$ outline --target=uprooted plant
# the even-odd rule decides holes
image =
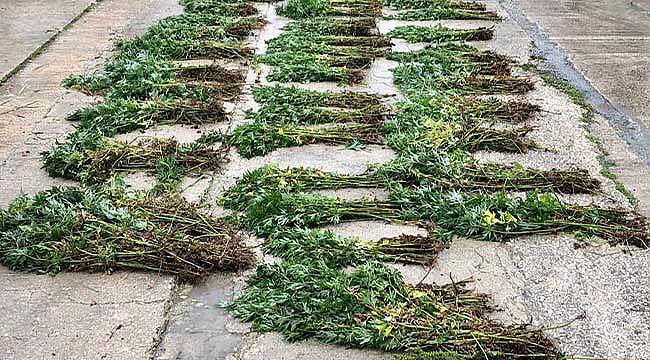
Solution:
[[[173,162],[183,175],[196,174],[208,171],[217,171],[228,161],[227,152],[225,148],[213,148],[214,144],[222,140],[222,135],[218,132],[207,132],[194,142],[187,144],[180,144],[173,139],[153,138],[147,138],[130,143],[114,140],[95,132],[86,132],[82,131],[71,134],[66,142],[44,153],[44,167],[50,176],[70,178],[86,183],[95,183],[104,181],[117,171],[134,171],[157,172],[162,163]]]
[[[80,188],[60,188],[56,187],[31,197],[21,196],[14,200],[8,209],[0,211],[0,263],[14,270],[41,273],[57,273],[61,271],[91,271],[137,270],[177,275],[184,279],[195,279],[216,271],[232,271],[250,267],[254,260],[254,255],[244,244],[236,229],[226,222],[204,215],[196,208],[175,195],[167,194],[161,197],[127,197],[121,189],[92,187]]]
[[[314,257],[305,263],[286,261],[279,264],[258,266],[257,271],[248,281],[248,286],[237,300],[227,306],[231,314],[245,321],[252,321],[252,330],[261,332],[276,331],[282,333],[289,342],[312,338],[325,343],[390,351],[425,351],[432,357],[479,358],[487,354],[494,358],[507,358],[512,357],[552,359],[558,354],[553,344],[538,330],[519,325],[503,325],[489,318],[488,313],[494,310],[487,296],[466,289],[467,282],[459,282],[446,285],[406,285],[397,271],[388,269],[380,263],[366,262],[347,272],[324,265],[313,252]]]

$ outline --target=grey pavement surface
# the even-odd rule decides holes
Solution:
[[[0,80],[10,73],[45,43],[60,33],[67,25],[75,20],[86,8],[95,3],[95,0],[3,0],[0,5],[0,49],[11,49],[11,51],[3,50],[0,59]]]
[[[599,0],[585,1],[563,0],[512,0],[515,4],[519,5],[529,19],[540,26],[549,37],[564,49],[572,62],[601,93],[614,102],[621,105],[632,117],[650,126],[650,0],[617,1]]]
[[[97,274],[61,274],[55,277],[17,274],[0,267],[0,357],[10,359],[62,358],[67,359],[313,359],[389,359],[388,354],[309,343],[286,344],[278,334],[257,334],[213,305],[234,299],[243,287],[247,274],[217,274],[196,286],[176,284],[172,278],[135,273]],[[602,245],[575,250],[571,236],[528,237],[501,244],[456,239],[431,271],[415,266],[396,266],[408,282],[424,281],[442,283],[473,276],[477,290],[490,293],[501,310],[493,316],[504,321],[530,321],[537,326],[554,326],[573,321],[565,327],[548,332],[562,350],[574,355],[608,357],[650,358],[650,253],[646,251],[627,251]],[[40,167],[40,153],[72,128],[63,119],[66,113],[96,100],[59,87],[64,76],[98,68],[110,54],[112,38],[140,33],[155,19],[180,10],[175,0],[104,0],[58,37],[47,49],[0,87],[0,206],[4,206],[21,191],[32,193],[65,181],[49,178]],[[597,116],[597,124],[587,127],[579,122],[580,109],[561,93],[544,85],[539,78],[529,74],[538,88],[525,97],[545,110],[531,122],[533,139],[551,151],[515,156],[493,153],[476,154],[481,160],[508,163],[515,161],[539,168],[581,167],[604,181],[607,198],[568,198],[576,202],[597,202],[625,206],[625,200],[613,189],[615,184],[599,176],[598,148],[585,137],[589,134],[598,138],[617,164],[614,170],[639,199],[639,210],[650,214],[650,174],[639,158],[632,153],[604,118]],[[286,166],[307,166],[344,173],[362,173],[369,163],[391,160],[393,151],[375,145],[359,152],[339,147],[313,145],[275,151],[267,156],[246,160],[235,155],[222,173],[183,181],[184,197],[204,204],[216,215],[222,212],[212,201],[246,171],[270,162]],[[495,26],[496,39],[474,45],[514,56],[524,63],[528,60],[530,37],[516,22],[509,19]],[[370,240],[402,233],[422,233],[418,227],[358,221],[331,227],[335,232]],[[389,61],[381,60],[372,65],[366,82],[354,90],[393,93]],[[141,137],[157,133],[184,141],[198,136],[196,129],[177,126],[136,134]],[[259,5],[270,22],[265,31],[251,40],[263,51],[263,40],[276,35],[280,21],[266,5]],[[607,51],[601,61],[618,61],[623,72],[648,72],[634,62],[620,60],[618,55]],[[581,17],[563,16],[553,28],[565,26],[565,31],[555,36],[561,44]],[[344,197],[385,196],[385,191],[344,190],[328,194]],[[247,97],[235,107],[232,124],[242,123],[241,111],[254,106]],[[529,0],[516,0],[523,6],[531,6],[528,15],[531,19],[548,9]],[[488,22],[448,21],[443,24],[456,27],[492,25]],[[137,173],[129,177],[139,187],[152,186],[147,177]],[[596,86],[599,73],[613,69],[584,70]],[[591,24],[620,25],[601,14]],[[562,1],[569,9],[589,7],[586,2]],[[398,23],[380,21],[379,27],[383,33]],[[306,87],[341,89],[335,84],[305,85]],[[495,0],[488,5],[508,17]],[[623,5],[610,4],[614,17]],[[395,49],[408,49],[405,44],[396,42]],[[251,69],[250,83],[259,80]],[[551,0],[547,5],[551,8],[560,1]],[[251,246],[259,244],[259,239],[250,239]],[[275,261],[260,255],[260,261]],[[589,56],[600,56],[592,49]],[[578,67],[581,58],[575,54]]]

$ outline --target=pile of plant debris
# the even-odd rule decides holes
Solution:
[[[7,210],[0,211],[0,263],[14,270],[41,273],[57,273],[61,271],[88,271],[143,270],[176,275],[186,280],[193,280],[217,271],[235,271],[249,267],[254,263],[254,256],[251,250],[244,245],[238,230],[229,223],[204,215],[194,206],[182,200],[180,196],[167,194],[159,197],[142,197],[124,196],[122,189],[105,187],[65,188],[55,187],[31,197],[23,196],[14,200]]]
[[[216,170],[228,160],[227,149],[212,146],[223,138],[219,133],[206,133],[193,144],[179,144],[172,140],[155,138],[129,144],[109,139],[113,136],[165,124],[199,125],[227,121],[229,116],[224,109],[223,101],[236,101],[244,83],[244,72],[240,69],[230,69],[214,63],[204,64],[189,64],[177,61],[191,59],[243,59],[252,55],[252,51],[241,41],[265,24],[254,7],[243,1],[224,2],[200,0],[183,0],[182,4],[187,12],[160,20],[140,36],[128,41],[117,41],[117,55],[106,64],[103,71],[68,77],[63,85],[89,94],[104,96],[104,102],[70,113],[68,120],[77,122],[76,131],[68,135],[66,141],[43,153],[46,169],[51,176],[60,176],[92,183],[100,182],[118,171],[142,170],[157,173],[159,180],[168,180],[171,173],[174,180],[161,185],[164,189],[177,183],[182,174]]]
[[[356,84],[375,57],[384,56],[399,63],[393,71],[395,83],[405,97],[398,100],[367,93],[316,91],[287,87],[268,86],[255,88],[252,95],[261,108],[247,113],[249,124],[238,127],[226,139],[245,157],[264,155],[280,147],[317,143],[342,144],[356,150],[366,144],[386,144],[397,152],[395,160],[373,166],[364,174],[346,175],[305,168],[282,168],[271,164],[249,172],[223,194],[219,204],[240,213],[239,222],[265,240],[263,251],[283,261],[259,266],[241,296],[226,308],[238,318],[253,323],[253,331],[280,331],[290,342],[311,338],[330,344],[403,352],[408,359],[533,358],[553,359],[563,356],[541,330],[522,325],[503,325],[487,316],[494,309],[488,296],[466,289],[466,281],[442,285],[408,285],[386,262],[431,265],[456,236],[488,241],[507,241],[521,236],[571,233],[578,238],[600,237],[611,243],[648,247],[650,238],[646,219],[629,210],[570,205],[562,202],[552,193],[599,194],[602,183],[581,169],[544,170],[476,161],[472,153],[481,150],[520,153],[541,148],[526,136],[534,129],[527,122],[539,113],[539,107],[523,100],[505,100],[491,95],[522,95],[534,88],[528,78],[511,75],[512,59],[494,52],[480,50],[459,41],[487,40],[493,36],[493,28],[462,30],[439,27],[405,26],[394,29],[388,36],[431,44],[419,50],[403,53],[385,51],[390,41],[376,32],[374,20],[382,11],[372,0],[288,0],[277,12],[295,20],[284,27],[285,32],[269,43],[269,52],[257,60],[275,67],[267,81],[328,81]],[[497,14],[474,2],[447,0],[386,0],[382,5],[394,10],[386,13],[388,18],[417,20],[446,19],[499,19]],[[340,236],[319,227],[361,219],[422,225],[428,236],[402,236],[374,241]],[[387,200],[346,200],[312,193],[318,189],[381,188],[388,190]]]
[[[76,129],[52,149],[43,153],[44,166],[50,175],[80,180],[82,187],[54,188],[31,197],[22,196],[14,200],[8,209],[0,212],[0,262],[14,270],[35,272],[140,270],[176,275],[182,279],[195,280],[216,271],[236,271],[250,267],[255,259],[253,252],[245,246],[238,229],[229,221],[209,217],[181,198],[177,191],[183,175],[215,171],[229,158],[220,132],[207,132],[194,142],[187,144],[164,138],[147,138],[127,143],[116,140],[113,136],[166,124],[198,125],[226,121],[228,117],[223,101],[235,101],[242,92],[244,73],[239,67],[253,53],[243,40],[265,24],[253,6],[243,1],[182,0],[186,13],[162,19],[141,36],[116,43],[116,56],[107,63],[102,71],[68,77],[63,85],[91,95],[104,97],[104,102],[69,113],[68,120],[76,122]],[[127,194],[117,172],[134,170],[154,173],[159,181],[150,192]],[[186,63],[188,59],[227,59],[234,63],[232,68],[214,63]]]

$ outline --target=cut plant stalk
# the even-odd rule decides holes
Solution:
[[[360,109],[349,109],[327,108],[307,106],[300,106],[281,104],[276,103],[274,104],[266,104],[256,111],[249,111],[245,114],[247,119],[253,120],[257,123],[272,124],[295,124],[308,125],[334,123],[347,123],[352,122],[366,124],[381,124],[386,120],[392,117],[393,111],[385,106],[381,105],[376,105],[368,108]]]
[[[417,9],[433,7],[440,7],[453,8],[467,10],[474,10],[479,11],[486,10],[485,4],[479,2],[471,1],[445,0],[381,0],[382,5],[394,9],[402,10],[403,9]]]
[[[314,190],[350,188],[378,188],[383,187],[384,183],[379,177],[373,174],[351,175],[326,172],[310,168],[297,168],[281,169],[278,165],[270,164],[245,173],[234,185],[227,189],[219,200],[219,205],[242,212],[255,197],[266,192],[300,192]]]
[[[0,262],[12,270],[52,274],[64,271],[109,272],[119,270],[149,271],[159,273],[177,275],[186,280],[193,280],[217,271],[234,271],[250,267],[255,259],[253,253],[246,247],[235,229],[225,222],[203,215],[194,207],[177,196],[167,196],[159,198],[132,198],[119,195],[122,190],[94,188],[55,188],[39,193],[32,197],[24,196],[16,198],[7,210],[0,210]]]
[[[291,229],[293,230],[281,230],[269,236],[264,245],[264,252],[288,261],[308,264],[314,260],[313,254],[318,253],[319,260],[333,268],[363,264],[373,260],[421,265],[430,265],[436,262],[439,253],[446,248],[445,244],[427,236],[403,235],[391,238],[383,238],[375,241],[339,236],[328,230]]]
[[[375,17],[381,15],[381,6],[379,2],[369,1],[359,4],[355,2],[344,3],[339,1],[335,3],[329,0],[288,0],[282,6],[277,8],[277,13],[282,16],[297,20],[312,18],[336,16],[365,17]]]
[[[494,33],[492,28],[483,27],[472,29],[455,29],[444,27],[440,25],[432,27],[409,25],[397,27],[389,32],[388,36],[392,38],[398,38],[405,39],[408,43],[429,42],[466,41],[483,41],[492,39]]]
[[[161,161],[172,158],[182,175],[200,174],[206,172],[219,170],[228,160],[226,149],[211,146],[222,139],[221,133],[207,133],[193,143],[187,144],[180,144],[172,139],[151,138],[138,141],[134,143],[126,143],[101,136],[97,133],[82,133],[75,139],[69,138],[68,142],[58,146],[48,152],[44,153],[44,167],[50,176],[70,178],[87,183],[100,183],[111,177],[114,172],[127,171],[136,171],[155,172]]]
[[[360,109],[371,108],[382,105],[382,96],[360,92],[342,91],[344,92],[317,91],[302,89],[296,87],[278,86],[259,86],[252,89],[252,93],[255,101],[261,104],[283,104],[297,106],[334,107],[339,108]]]
[[[292,22],[284,26],[283,30],[287,32],[306,33],[335,36],[371,36],[375,34],[376,30],[376,20],[372,17],[367,17],[363,18],[330,18],[312,19]]]
[[[350,123],[346,124],[329,125],[318,127],[304,127],[287,124],[283,125],[274,125],[258,124],[242,125],[234,130],[232,136],[228,138],[228,143],[236,147],[239,154],[246,158],[265,155],[279,148],[308,145],[318,143],[322,144],[343,145],[356,141],[366,144],[384,144],[379,127],[374,124],[358,124]]]
[[[244,218],[245,224],[257,234],[268,235],[278,227],[316,227],[348,221],[379,220],[391,222],[400,221],[430,221],[435,234],[442,239],[450,239],[455,236],[487,241],[505,241],[517,236],[530,235],[544,235],[571,232],[584,236],[599,236],[613,245],[623,244],[647,248],[650,243],[650,235],[645,218],[626,210],[601,208],[593,206],[582,207],[563,204],[551,195],[531,193],[524,198],[513,198],[502,192],[491,194],[465,194],[456,192],[440,191],[434,187],[422,186],[408,189],[394,183],[390,190],[390,200],[385,201],[357,200],[350,201],[329,197],[299,193],[265,192],[248,205]]]
[[[356,267],[349,272],[327,266],[316,258],[309,263],[287,262],[271,265],[261,265],[247,283],[247,287],[239,298],[227,306],[229,312],[239,319],[252,322],[252,330],[259,332],[276,331],[282,333],[287,341],[293,342],[311,338],[324,343],[389,351],[401,351],[456,352],[464,358],[482,358],[487,350],[495,358],[530,358],[553,359],[560,355],[552,342],[543,336],[542,331],[518,325],[503,325],[488,317],[494,309],[487,296],[466,289],[467,282],[459,282],[441,286],[424,284],[415,286],[405,284],[399,273],[375,262],[368,262]]]
[[[477,20],[500,21],[501,19],[497,13],[493,11],[477,10],[468,10],[449,7],[432,6],[424,8],[405,10],[401,10],[385,17],[388,19],[401,20],[421,21],[434,20]]]
[[[131,101],[112,101],[81,109],[69,114],[67,119],[73,121],[80,121],[76,128],[86,131],[95,131],[105,136],[112,136],[162,124],[199,124],[220,122],[226,120],[227,116],[221,102],[217,101],[211,102],[155,100],[141,102]]]

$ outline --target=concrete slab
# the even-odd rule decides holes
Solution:
[[[646,124],[650,125],[650,74],[650,1],[643,0],[619,2],[602,0],[588,1],[552,0],[543,2],[532,0],[515,0],[514,3],[520,6],[529,19],[541,26],[551,39],[560,45],[566,52],[571,60],[592,84],[609,99],[619,104],[634,117]]]
[[[174,285],[173,278],[141,273],[91,274],[60,274],[55,277],[20,274],[0,268],[0,288],[3,292],[0,304],[3,320],[0,326],[1,357],[8,359],[76,358],[81,359],[146,359],[152,356],[165,323],[168,301]],[[179,8],[176,0],[114,0],[100,3],[57,37],[40,55],[28,63],[0,87],[0,206],[4,207],[20,192],[34,193],[56,184],[73,184],[69,181],[49,178],[41,168],[42,162],[39,154],[72,129],[72,124],[64,120],[66,113],[96,100],[61,88],[61,81],[68,75],[95,69],[109,56],[113,37],[117,34],[128,36],[142,30],[167,11]],[[73,5],[78,7],[86,1],[33,1],[17,2],[3,3],[4,11],[21,12],[32,20],[12,20],[24,25],[30,24],[36,29],[57,19],[58,10],[48,9],[57,7],[63,13]],[[0,36],[0,42],[4,49],[21,49],[22,38],[30,35],[28,29],[13,27],[11,36]],[[2,25],[8,24],[2,14]],[[14,41],[9,45],[2,41]]]
[[[87,9],[97,1],[94,0],[9,0],[0,4],[0,48],[4,49],[0,56],[0,83],[17,68],[44,45],[53,39],[66,27],[73,22]]]
[[[3,295],[0,299],[0,311],[3,315],[0,324],[1,357],[5,359],[145,359],[153,346],[153,340],[163,323],[167,301],[174,285],[171,277],[163,277],[132,273],[117,273],[112,275],[67,273],[54,277],[14,273],[0,267],[0,285]]]

